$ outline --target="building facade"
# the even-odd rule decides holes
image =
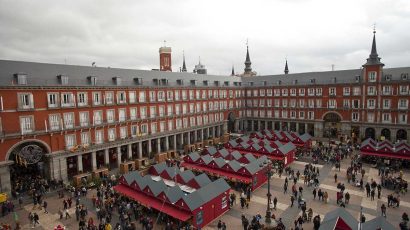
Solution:
[[[371,54],[362,69],[250,77],[218,76],[180,72],[171,72],[170,57],[168,63],[164,58],[162,71],[149,71],[36,63],[0,60],[0,190],[6,192],[11,191],[10,172],[16,164],[33,165],[47,178],[66,181],[74,175],[95,170],[102,167],[118,168],[120,163],[131,159],[152,158],[155,154],[171,150],[182,150],[185,145],[220,136],[227,132],[237,132],[242,130],[281,129],[303,133],[307,132],[316,137],[351,138],[359,140],[368,137],[410,141],[409,108],[409,77],[410,67],[400,68],[385,68],[378,56],[374,37]],[[246,67],[250,70],[250,62]]]

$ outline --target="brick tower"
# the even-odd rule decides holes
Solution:
[[[159,48],[160,60],[160,71],[167,71],[172,72],[171,54],[171,47],[166,47],[165,43],[164,41],[164,46]]]

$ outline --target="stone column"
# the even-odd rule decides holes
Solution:
[[[158,138],[157,141],[157,153],[161,153],[162,152],[161,149],[161,138]]]
[[[11,193],[11,187],[10,176],[10,172],[9,165],[13,164],[13,161],[4,161],[0,163],[0,179],[1,191],[10,195]]]
[[[120,168],[120,165],[122,161],[121,146],[118,146],[117,149],[117,167]]]
[[[177,134],[173,135],[173,145],[174,151],[177,151]]]
[[[151,146],[152,142],[151,144],[151,139],[148,140],[148,146],[147,144],[148,148],[148,154],[150,157],[152,150],[152,144]]]
[[[257,122],[258,131],[262,130],[261,129],[261,122],[259,119]]]
[[[196,143],[197,141],[197,130],[192,131],[194,132],[193,139],[193,143]]]
[[[63,157],[64,158],[60,158],[59,160],[60,176],[60,180],[61,178],[64,182],[68,181],[67,166],[67,158]]]
[[[254,131],[254,120],[251,120],[251,131]]]
[[[296,122],[296,131],[299,135],[299,124],[300,123]]]
[[[92,169],[93,171],[97,169],[97,162],[96,155],[96,151],[92,151],[91,154],[92,162],[91,160]]]
[[[282,125],[283,125],[281,120],[279,123],[279,130],[282,131]]]
[[[309,124],[305,123],[305,133],[308,133],[308,125]]]
[[[128,144],[127,151],[127,155],[128,159],[126,160],[131,159],[132,159],[132,154],[133,156],[132,152],[133,154],[132,149],[132,144]]]
[[[163,151],[169,151],[169,140],[170,136],[166,136],[165,139],[165,150]]]
[[[142,159],[142,142],[138,142],[138,159]]]
[[[78,173],[83,171],[83,170],[82,155],[80,154],[81,155],[77,155],[77,169]]]
[[[109,165],[110,161],[109,163],[109,148],[108,148],[104,150],[104,161],[105,165]]]
[[[201,141],[204,141],[204,131],[202,128],[200,131]]]
[[[188,145],[191,145],[191,133],[189,130],[187,137],[188,135]]]
[[[290,122],[287,122],[287,130],[289,133],[290,129]]]
[[[236,120],[235,119],[234,127],[234,131],[237,132],[238,132],[240,125],[240,121]]]
[[[207,135],[206,135],[209,140],[210,133],[209,135],[210,131],[210,127],[207,127],[206,129]],[[212,134],[212,136],[213,136],[213,135]],[[410,135],[409,134],[409,136],[410,136]]]

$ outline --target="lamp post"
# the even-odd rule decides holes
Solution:
[[[267,168],[266,174],[268,178],[268,185],[267,202],[267,208],[266,212],[265,221],[268,225],[269,224],[271,223],[271,214],[270,205],[271,201],[270,184],[270,179],[272,175],[271,166],[271,162],[269,159],[268,161],[264,163],[267,163],[266,170]]]

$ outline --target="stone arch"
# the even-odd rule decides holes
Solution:
[[[30,143],[36,143],[36,142],[41,145],[42,148],[46,150],[46,153],[51,153],[51,149],[47,143],[41,140],[37,139],[28,139],[26,140],[25,140],[18,142],[11,147],[6,154],[5,159],[6,161],[10,160],[11,153],[18,147],[25,144]]]
[[[329,122],[330,120],[328,119],[336,118],[335,114],[336,115],[338,116],[338,119],[335,120],[339,120],[336,122],[339,122],[343,120],[343,116],[339,113],[335,111],[330,111],[325,113],[324,113],[322,117],[322,120],[327,121],[326,118],[327,118]]]
[[[365,129],[365,139],[370,138],[375,139],[375,129],[371,127],[369,127]]]
[[[342,117],[339,113],[331,111],[324,114],[322,118],[323,120],[324,129],[323,130],[323,137],[334,138],[338,137],[338,136],[340,133],[341,129],[341,125]]]
[[[381,130],[381,136],[383,136],[386,138],[384,139],[391,140],[391,133],[390,129],[385,128]]]
[[[407,140],[407,131],[403,129],[399,129],[396,133],[396,140]]]
[[[228,132],[231,133],[235,132],[235,119],[236,121],[235,114],[232,112],[231,111],[228,115],[228,125],[227,123]]]

